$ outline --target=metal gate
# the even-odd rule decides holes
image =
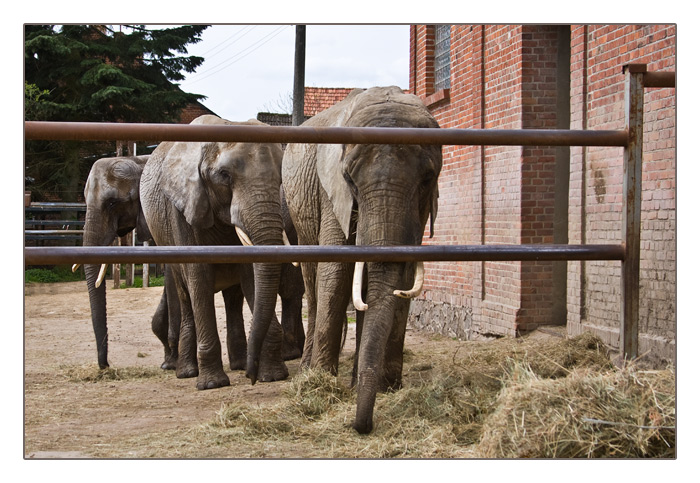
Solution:
[[[644,88],[675,88],[675,72],[648,72],[645,64],[624,65],[626,121],[624,130],[537,130],[370,128],[342,128],[200,125],[53,122],[25,121],[25,139],[64,140],[108,140],[215,141],[244,142],[390,144],[487,145],[610,146],[624,148],[622,239],[620,244],[566,245],[465,245],[382,247],[348,246],[268,246],[252,247],[230,246],[104,247],[24,247],[24,256],[26,265],[84,263],[217,263],[363,261],[544,261],[619,260],[621,264],[621,282],[620,349],[625,360],[636,359],[638,352],[639,286]]]

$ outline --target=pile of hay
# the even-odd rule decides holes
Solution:
[[[611,365],[602,342],[591,335],[585,334],[571,339],[550,340],[506,339],[490,342],[455,342],[454,349],[437,354],[428,350],[406,354],[404,387],[396,392],[379,395],[375,406],[375,430],[369,435],[359,435],[351,427],[355,411],[355,394],[344,382],[322,371],[304,370],[289,382],[284,401],[269,407],[256,407],[242,400],[222,408],[215,421],[201,429],[200,439],[219,445],[245,442],[250,451],[237,457],[366,458],[477,458],[671,457],[675,457],[675,377],[672,371],[638,371],[631,367],[620,370]],[[350,372],[351,360],[341,362],[340,373]]]
[[[84,364],[82,365],[63,365],[59,366],[59,374],[71,382],[90,382],[94,383],[104,381],[112,381],[135,380],[155,378],[159,379],[163,379],[167,378],[167,373],[159,368],[147,367],[132,367],[114,368],[110,367],[103,369],[99,369],[95,364]]]
[[[640,458],[644,457],[675,458],[675,391],[674,374],[670,371],[637,371],[631,368],[601,372],[588,369],[575,369],[565,377],[553,380],[541,378],[525,365],[516,364],[510,372],[508,380],[499,395],[493,412],[484,421],[481,439],[477,448],[477,456],[488,458],[500,457],[511,458]]]

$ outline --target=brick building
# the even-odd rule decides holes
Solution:
[[[188,105],[183,109],[180,115],[179,124],[188,124],[198,117],[207,114],[216,115],[215,113],[199,102],[195,102]]]
[[[305,120],[325,110],[344,99],[354,88],[329,88],[305,87],[304,100],[304,114]],[[292,126],[292,115],[275,113],[262,112],[257,115],[258,120],[274,126]]]
[[[644,62],[650,71],[675,71],[676,30],[674,25],[417,25],[410,27],[410,92],[421,97],[443,128],[509,129],[625,129],[623,65]],[[439,180],[440,200],[434,238],[424,238],[424,244],[480,244],[621,243],[622,208],[622,148],[486,146],[444,146],[443,169]],[[426,263],[426,282],[422,296],[413,303],[410,321],[416,326],[467,339],[493,335],[514,335],[544,325],[566,325],[570,335],[586,330],[594,331],[612,348],[619,347],[620,262],[498,262]],[[645,107],[639,352],[655,362],[675,361],[676,297],[675,89],[649,89],[645,94]]]

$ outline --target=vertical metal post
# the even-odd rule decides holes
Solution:
[[[296,25],[295,53],[294,70],[293,103],[292,122],[293,126],[298,126],[304,122],[305,73],[305,57],[306,35],[306,25]]]
[[[142,266],[142,274],[143,282],[142,287],[145,288],[149,287],[149,275],[150,277],[149,270],[149,264],[148,262],[144,262]],[[144,241],[142,246],[146,247],[149,245],[149,241]]]
[[[118,289],[120,288],[120,282],[121,284],[120,275],[121,264],[117,263],[112,265],[113,288]],[[121,238],[117,238],[112,244],[118,246],[121,245]]]
[[[644,99],[644,88],[643,77],[646,70],[646,64],[631,64],[624,67],[625,77],[626,125],[629,136],[629,141],[624,153],[623,196],[624,207],[623,211],[622,238],[626,253],[621,268],[621,311],[620,346],[621,354],[625,360],[635,359],[638,355],[639,288],[640,272],[641,195],[642,187],[643,125]]]
[[[135,264],[127,264],[126,269],[126,287],[133,287],[134,283],[135,275]],[[135,246],[136,242],[136,231],[132,230],[126,237],[127,245],[131,246]]]

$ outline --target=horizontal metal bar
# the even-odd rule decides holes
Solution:
[[[41,212],[74,211],[86,211],[86,203],[52,202],[32,202],[29,206],[25,207],[25,212]]]
[[[676,72],[645,72],[643,78],[644,88],[676,88]]]
[[[27,235],[23,238],[26,240],[37,241],[60,240],[63,241],[80,240],[82,239],[82,235]]]
[[[309,127],[301,126],[289,127],[279,126],[160,124],[136,123],[101,123],[25,121],[25,139],[63,140],[202,141],[255,142],[354,144],[412,144],[469,145],[620,146],[627,146],[628,135],[626,131],[564,130],[535,129],[529,130],[460,129],[418,128],[389,128]]]
[[[26,265],[82,263],[245,263],[265,262],[276,263],[301,262],[326,262],[330,261],[349,262],[361,261],[372,262],[437,261],[519,261],[594,260],[624,260],[624,249],[622,245],[502,245],[400,246],[388,247],[352,246],[261,246],[253,247],[231,246],[167,246],[137,247],[119,246],[97,247],[25,247],[24,252]]]
[[[83,230],[24,230],[24,235],[83,235]]]
[[[25,219],[25,228],[29,227],[40,226],[84,226],[85,221],[75,220],[42,220],[44,219],[33,220]]]

